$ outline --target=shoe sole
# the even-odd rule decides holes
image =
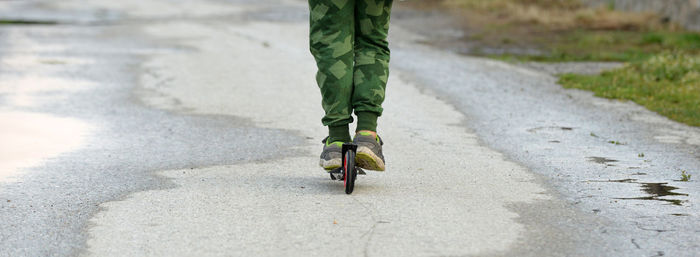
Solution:
[[[383,160],[366,147],[361,147],[357,149],[356,161],[357,165],[362,168],[369,170],[380,171],[380,172],[385,170],[385,164]]]
[[[342,167],[341,166],[341,161],[340,159],[326,160],[321,159],[319,163],[320,166],[324,169],[328,171],[330,171],[334,169]]]

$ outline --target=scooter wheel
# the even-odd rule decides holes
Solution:
[[[344,180],[345,190],[346,194],[350,194],[353,192],[355,179],[357,175],[357,171],[355,168],[355,152],[351,150],[347,150],[345,154],[344,165],[343,164],[344,176]]]

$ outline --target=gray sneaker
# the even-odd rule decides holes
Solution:
[[[375,138],[372,134],[365,132],[360,132],[356,134],[353,143],[358,145],[356,157],[356,162],[359,167],[369,170],[381,171],[385,171],[385,162],[384,157],[382,153],[382,147],[383,143],[379,136]]]
[[[342,159],[342,148],[343,142],[327,142],[328,136],[322,142],[324,143],[324,147],[320,157],[320,163],[319,163],[321,167],[328,171],[341,167]]]

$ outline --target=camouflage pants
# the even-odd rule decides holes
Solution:
[[[387,39],[392,0],[309,0],[310,13],[310,48],[318,67],[316,79],[323,98],[322,105],[325,111],[322,123],[326,126],[333,127],[346,126],[353,122],[352,111],[358,116],[358,130],[369,130],[376,131],[376,120],[383,110],[381,105],[384,100],[385,90],[389,72],[388,67],[390,56]]]

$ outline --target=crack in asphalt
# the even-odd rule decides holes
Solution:
[[[642,249],[641,248],[639,244],[635,242],[635,239],[631,239],[631,243],[638,249]]]
[[[366,210],[368,211],[373,222],[373,225],[358,238],[368,237],[365,241],[363,248],[363,252],[364,256],[368,257],[369,255],[369,245],[370,243],[376,228],[379,223],[381,223],[381,219],[375,218],[376,212],[373,208],[370,208],[353,196],[352,199]]]

